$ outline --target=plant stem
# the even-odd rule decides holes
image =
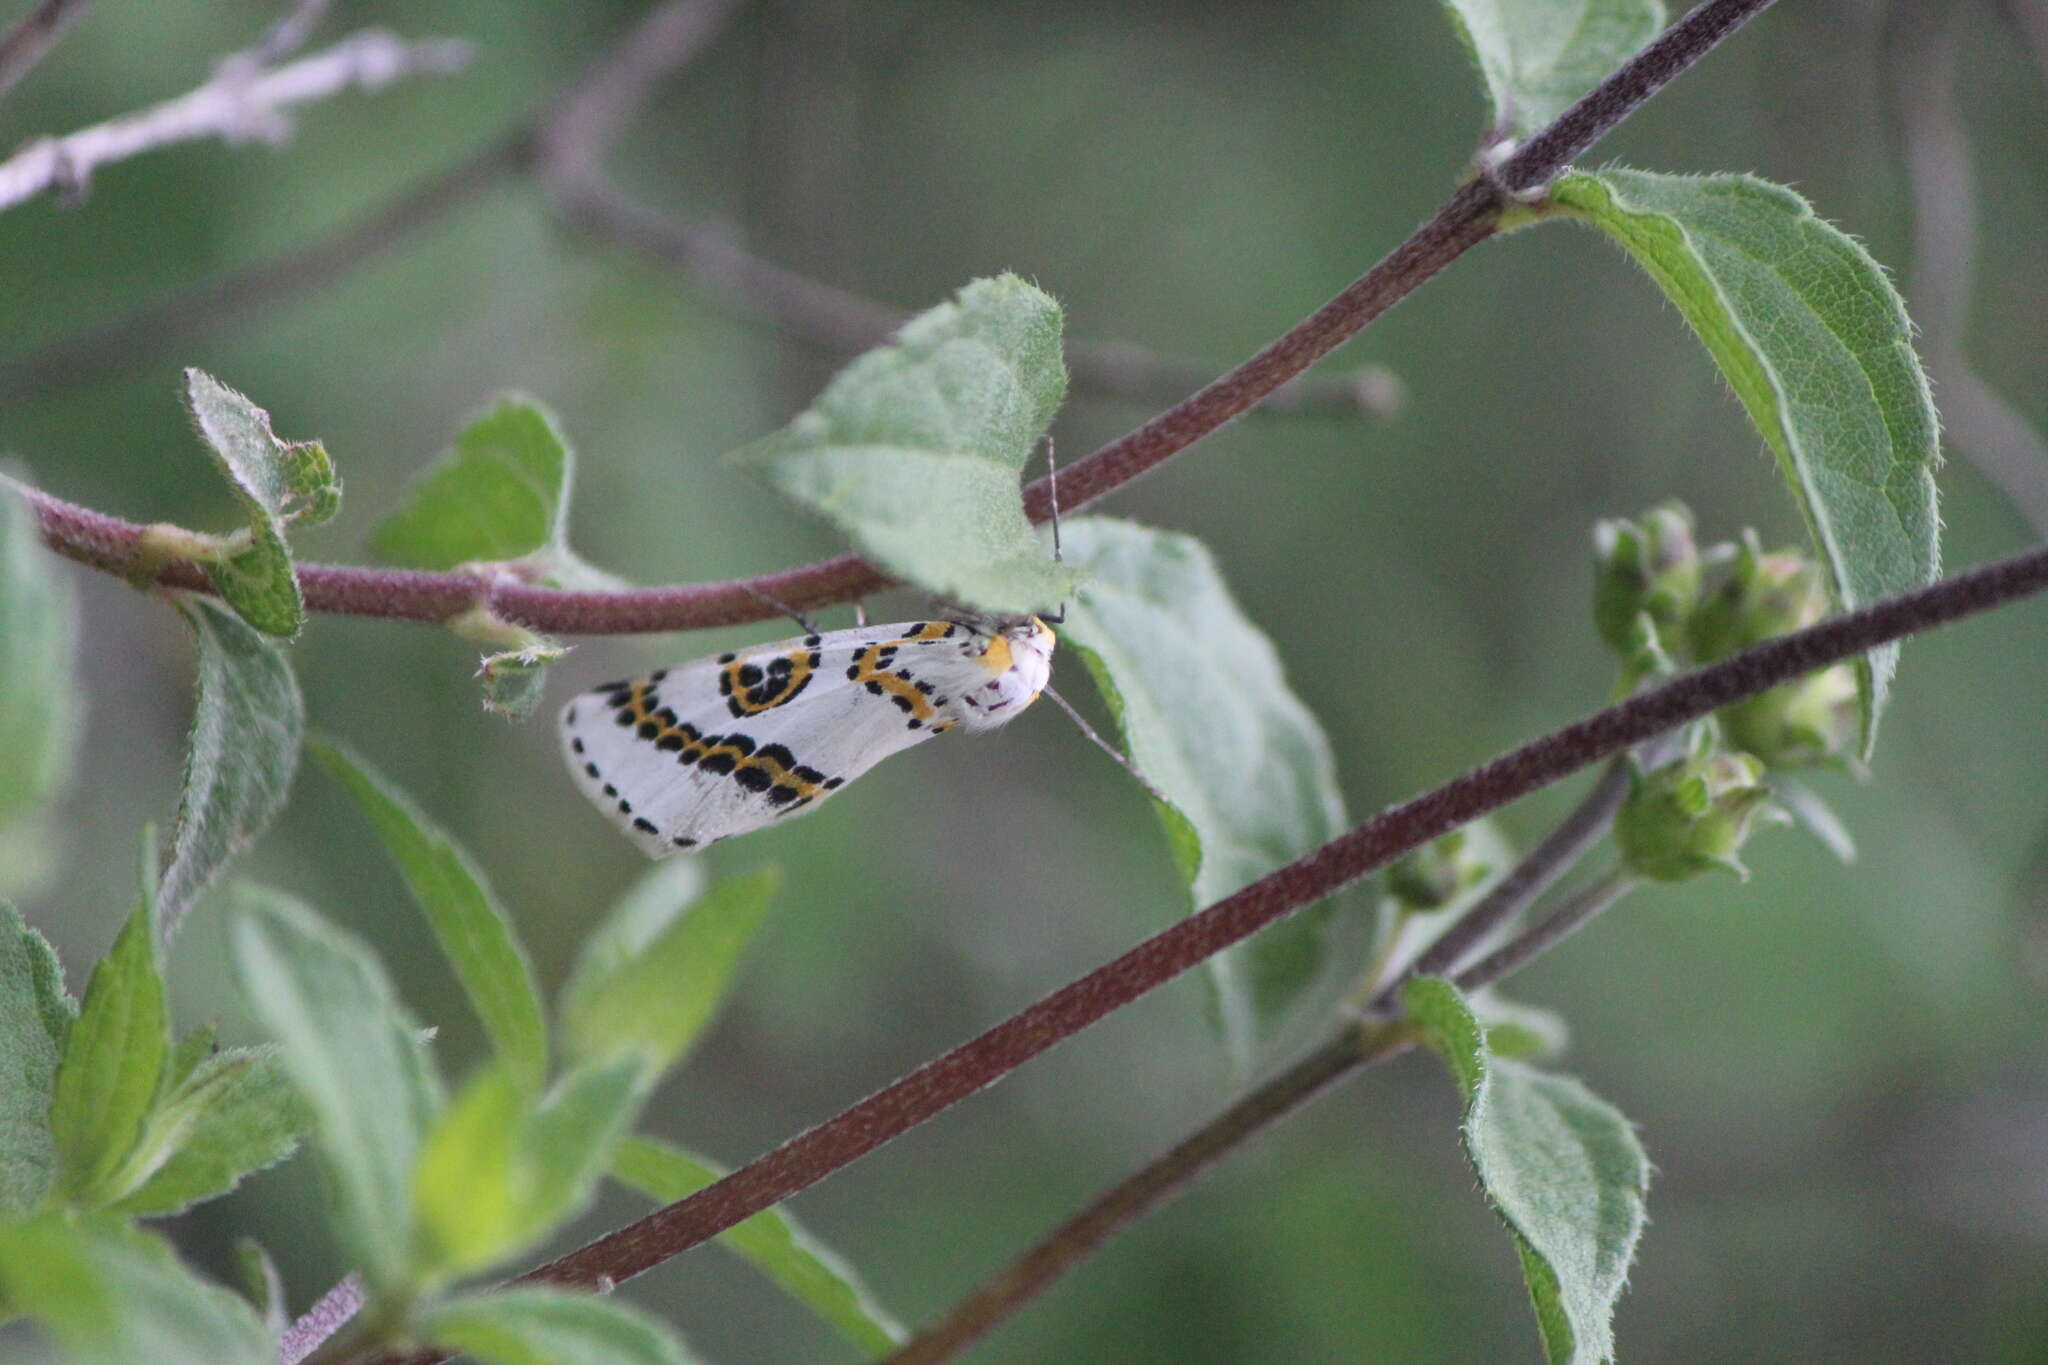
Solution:
[[[1181,1192],[1225,1156],[1358,1071],[1405,1051],[1411,1041],[1403,1029],[1381,1028],[1368,1035],[1355,1025],[1345,1028],[1277,1076],[1253,1090],[1180,1143],[1110,1189],[1003,1270],[985,1280],[944,1315],[885,1358],[881,1365],[932,1365],[950,1359],[981,1338],[1123,1230]]]
[[[1640,879],[1617,868],[1570,896],[1548,916],[1519,933],[1505,945],[1456,975],[1453,983],[1468,994],[1496,982],[1521,969],[1602,914],[1640,883]]]
[[[1335,298],[1250,359],[1139,427],[1061,472],[1066,510],[1075,510],[1165,462],[1276,392],[1495,229],[1504,188],[1518,193],[1543,184],[1659,88],[1773,0],[1709,0],[1675,24],[1488,176],[1469,179],[1428,222]],[[501,619],[551,634],[625,633],[689,629],[766,619],[775,613],[765,596],[801,611],[851,600],[889,586],[886,575],[851,554],[746,580],[606,592],[576,592],[516,583],[495,583],[464,573],[431,574],[331,565],[304,565],[299,572],[308,610],[437,622],[479,606]],[[133,550],[139,527],[33,494],[51,548],[109,571],[132,576],[143,567]],[[206,591],[197,567],[175,562],[158,568],[156,582]],[[1050,516],[1050,488],[1043,478],[1025,489],[1025,509],[1034,522]],[[82,542],[68,532],[95,518],[96,532]]]
[[[1384,1020],[1374,1028],[1349,1023],[1280,1074],[1261,1084],[1178,1144],[1117,1183],[1003,1269],[984,1280],[942,1316],[885,1359],[884,1365],[938,1365],[981,1339],[1132,1224],[1182,1193],[1217,1162],[1354,1074],[1404,1052],[1411,1040],[1396,1024]],[[1603,837],[1628,789],[1626,765],[1614,762],[1587,796],[1402,976],[1440,973],[1441,967],[1422,965],[1438,957],[1452,963],[1492,928],[1524,910]],[[1373,1007],[1383,1005],[1398,989],[1399,980],[1374,995]],[[1472,921],[1479,927],[1467,936],[1458,931]],[[1464,945],[1438,950],[1457,935]]]
[[[628,1279],[796,1193],[997,1080],[1032,1058],[1223,949],[1432,839],[1574,772],[1748,696],[1898,639],[2048,589],[2048,545],[1774,639],[1654,688],[1508,753],[1425,795],[1396,806],[1305,856],[1161,932],[980,1035],[691,1196],[623,1227],[522,1278],[585,1285]],[[1521,950],[1523,962],[1571,928],[1544,922],[1541,943]]]
[[[1482,940],[1520,913],[1560,879],[1607,832],[1629,789],[1629,775],[1625,760],[1610,762],[1596,785],[1568,816],[1485,896],[1434,941],[1399,976],[1375,996],[1374,1006],[1384,1005],[1398,989],[1401,980],[1418,975],[1441,975],[1451,970]]]

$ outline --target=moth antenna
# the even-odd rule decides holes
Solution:
[[[775,608],[795,620],[807,636],[820,633],[814,622],[803,614],[772,596],[754,587],[749,583],[741,582],[742,589],[758,600]]]
[[[1055,460],[1054,439],[1049,431],[1045,437],[1048,472],[1047,476],[1050,511],[1049,519],[1051,527],[1055,563],[1063,562],[1060,534],[1057,483],[1057,465]],[[1050,624],[1064,625],[1067,605],[1063,602],[1057,613],[1046,617]],[[1064,708],[1067,703],[1060,701]],[[1069,706],[1069,714],[1074,714]]]
[[[1059,520],[1059,508],[1057,486],[1057,469],[1053,436],[1048,432],[1046,439],[1047,474],[1050,511],[1049,519],[1052,532],[1054,555],[1056,563],[1062,560]]]
[[[1088,739],[1111,757],[1144,789],[1153,800],[1170,805],[1171,801],[1150,782],[1128,757],[1102,737],[1072,705],[1055,690],[1048,686],[1042,692],[1062,709]]]

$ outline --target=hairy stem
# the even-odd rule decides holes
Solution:
[[[1175,1198],[1221,1160],[1350,1077],[1405,1050],[1410,1040],[1397,1026],[1384,1022],[1366,1028],[1350,1022],[1285,1070],[1249,1092],[1189,1136],[1107,1190],[1007,1266],[987,1278],[884,1361],[886,1365],[938,1365],[981,1339],[1134,1223]],[[1527,909],[1605,834],[1628,788],[1626,767],[1615,762],[1582,801],[1401,977],[1443,969],[1421,965],[1438,957],[1451,963],[1493,928]],[[1376,994],[1374,1008],[1391,998],[1399,982]],[[1456,936],[1466,945],[1438,950]],[[1479,926],[1467,936],[1457,933],[1468,922]]]
[[[954,1358],[1133,1223],[1175,1197],[1226,1156],[1358,1071],[1405,1051],[1411,1041],[1399,1029],[1381,1028],[1368,1034],[1353,1026],[1342,1030],[1286,1070],[1249,1093],[1162,1155],[1108,1190],[1015,1261],[979,1285],[944,1315],[885,1358],[882,1365],[933,1365]]]
[[[1771,640],[1663,684],[1503,755],[1435,790],[1401,804],[1173,926],[706,1188],[531,1272],[524,1280],[584,1285],[627,1280],[791,1196],[1008,1074],[1023,1063],[1267,925],[1320,900],[1414,848],[1567,776],[1739,700],[1899,639],[2048,589],[2047,545]],[[1575,926],[1542,923],[1534,949],[1508,946],[1525,961]],[[1500,965],[1491,959],[1465,974],[1477,984]]]

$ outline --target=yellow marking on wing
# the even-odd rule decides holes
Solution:
[[[1008,671],[1013,665],[1012,649],[1007,638],[998,632],[991,637],[988,646],[980,658],[981,664],[992,673],[999,675]]]
[[[785,763],[775,754],[748,750],[724,740],[720,735],[705,736],[696,727],[679,720],[671,726],[649,705],[652,689],[645,678],[629,685],[627,702],[621,709],[631,717],[636,736],[659,747],[672,736],[681,744],[668,746],[685,766],[699,765],[716,756],[728,756],[734,760],[733,773],[749,768],[761,769],[771,777],[770,786],[787,786],[797,794],[782,804],[791,805],[812,800],[828,791],[830,779],[821,774],[814,780],[798,776],[798,770],[807,766],[797,762]],[[656,728],[651,735],[643,728],[651,724]]]
[[[935,713],[935,709],[926,695],[910,681],[896,675],[882,660],[883,653],[898,644],[925,639],[943,638],[943,625],[940,623],[940,634],[931,635],[932,625],[905,640],[870,645],[856,656],[852,681],[901,699],[906,703],[908,714],[920,722],[928,721]]]

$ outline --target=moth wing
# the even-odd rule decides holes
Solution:
[[[586,794],[653,858],[694,849],[810,809],[876,763],[947,728],[922,693],[898,699],[916,687],[892,672],[885,692],[862,672],[872,673],[877,643],[907,645],[902,624],[872,626],[764,644],[591,690],[571,700],[562,711],[563,752]]]

